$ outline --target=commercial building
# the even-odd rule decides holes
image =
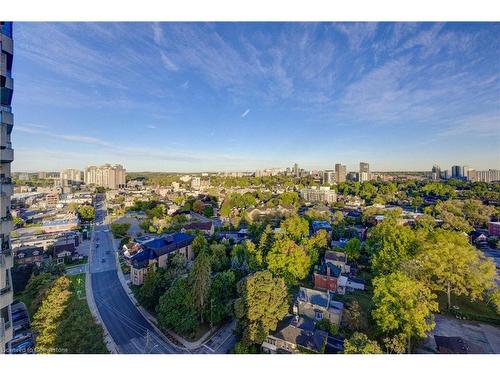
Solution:
[[[323,171],[323,179],[322,177],[323,184],[327,184],[330,185],[334,184],[336,179],[335,176],[335,171],[333,170],[327,170]]]
[[[453,165],[451,169],[451,177],[454,178],[461,179],[463,176],[462,171],[463,173],[463,169],[462,167],[458,165]]]
[[[346,167],[345,165],[339,164],[335,164],[335,178],[337,183],[341,183],[346,181],[347,172]]]
[[[300,190],[300,194],[306,201],[310,202],[333,203],[337,201],[337,196],[336,192],[328,187],[323,187],[317,188],[311,187],[313,188],[305,188]]]
[[[124,188],[126,185],[126,171],[122,165],[114,165],[106,164],[99,167],[94,166],[90,166],[85,169],[84,180],[86,185],[93,185],[107,188],[112,189]]]
[[[370,176],[369,163],[364,162],[360,162],[359,167],[359,182],[363,182],[368,181],[370,180]]]
[[[13,299],[13,292],[11,274],[11,269],[13,265],[13,258],[10,243],[10,233],[13,227],[10,209],[11,197],[13,190],[11,176],[11,163],[14,158],[11,140],[11,134],[13,127],[13,117],[11,105],[13,90],[12,68],[13,56],[12,23],[0,21],[0,28],[0,354],[5,352],[5,344],[12,339],[12,319],[11,306]]]
[[[441,179],[441,169],[438,165],[434,165],[431,170],[431,173],[430,178],[434,180],[438,180]]]

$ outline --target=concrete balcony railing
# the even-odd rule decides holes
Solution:
[[[8,147],[0,149],[0,162],[4,163],[7,162],[12,162],[14,158],[14,151],[12,148]]]

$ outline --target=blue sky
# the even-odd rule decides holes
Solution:
[[[337,161],[347,164],[349,170],[357,169],[359,161],[369,161],[373,170],[429,170],[435,162],[448,169],[452,164],[469,165],[477,169],[500,168],[500,23],[426,23],[420,24],[368,23],[16,23],[14,27],[15,53],[14,68],[15,90],[13,105],[16,121],[12,137],[15,154],[14,171],[56,170],[108,162],[123,164],[129,171],[225,171],[290,166],[295,162],[308,169],[332,168]]]

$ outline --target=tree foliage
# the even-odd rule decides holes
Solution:
[[[451,305],[451,294],[468,296],[473,300],[483,298],[486,292],[495,286],[494,279],[496,274],[494,262],[483,256],[478,250],[468,243],[468,237],[460,233],[438,229],[428,235],[419,248],[416,258],[416,264],[418,265],[417,276],[422,280],[429,284],[432,289],[446,292],[448,297],[448,304]]]
[[[254,343],[261,344],[270,332],[276,329],[278,323],[288,313],[288,304],[287,289],[284,280],[278,277],[274,277],[269,271],[261,271],[248,276],[239,282],[238,287],[239,298],[235,301],[235,314],[238,319],[243,332],[243,342],[247,345]]]
[[[370,339],[363,333],[355,332],[350,339],[344,340],[344,354],[381,354],[383,353],[379,345],[376,341]]]
[[[408,347],[410,351],[411,337],[426,337],[427,332],[434,328],[434,322],[432,313],[438,311],[438,305],[434,296],[424,283],[413,279],[400,272],[396,272],[388,275],[378,277],[373,280],[374,290],[373,300],[375,306],[372,315],[378,327],[383,333],[392,335],[401,334],[408,340]]]

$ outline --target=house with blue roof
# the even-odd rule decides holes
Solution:
[[[331,224],[327,221],[318,220],[314,220],[311,224],[311,235],[313,235],[319,231],[321,230],[325,230],[330,236],[333,230]]]
[[[150,266],[157,267],[166,268],[169,256],[176,254],[180,254],[184,256],[187,262],[193,260],[194,256],[192,249],[192,243],[194,239],[193,235],[186,233],[174,233],[143,241],[134,243],[132,246],[128,246],[127,251],[124,252],[124,258],[131,268],[131,282],[135,285],[142,285],[146,275]]]
[[[340,326],[341,321],[344,308],[344,304],[342,302],[333,300],[334,293],[327,291],[323,291],[301,287],[296,302],[293,307],[294,313],[306,317],[315,321],[321,321],[322,319],[326,319],[337,326]]]

